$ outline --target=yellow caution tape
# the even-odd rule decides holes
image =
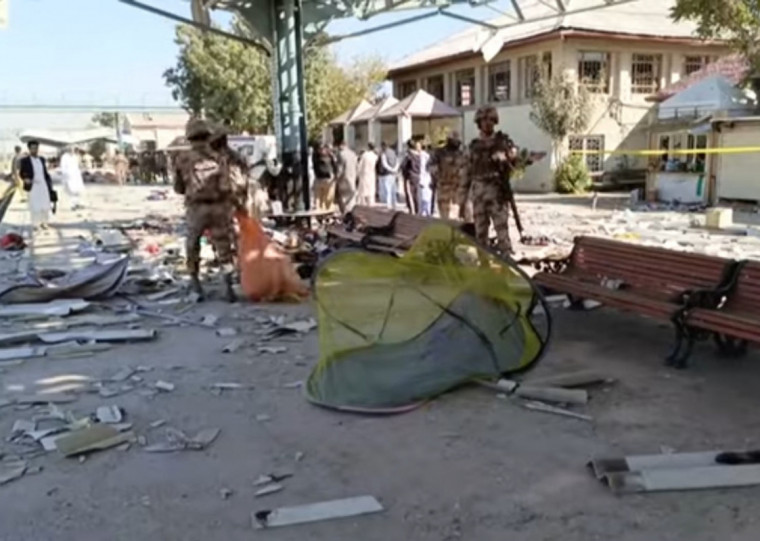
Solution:
[[[569,154],[594,155],[602,154],[607,155],[629,155],[652,156],[661,156],[665,154],[676,155],[703,154],[732,154],[760,152],[760,145],[753,147],[739,147],[717,148],[689,149],[657,150],[572,150]]]

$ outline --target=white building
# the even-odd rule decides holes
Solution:
[[[571,12],[599,4],[598,0],[565,0],[567,14],[562,15],[538,1],[522,8],[527,22],[500,29],[494,39],[501,40],[501,50],[487,63],[476,45],[484,41],[484,28],[476,26],[413,54],[392,66],[389,73],[395,97],[400,99],[421,88],[463,111],[462,130],[465,141],[473,138],[477,131],[473,121],[475,111],[480,105],[493,104],[501,114],[499,129],[506,131],[523,147],[547,152],[551,156],[551,140],[529,119],[531,95],[541,65],[555,74],[558,70],[593,91],[594,105],[592,119],[586,132],[573,135],[564,144],[580,150],[648,149],[647,113],[652,106],[645,99],[729,51],[724,44],[699,40],[694,35],[695,25],[686,22],[674,23],[668,15],[674,0],[643,0],[576,13]],[[529,168],[517,188],[524,191],[549,191],[553,190],[550,159],[545,159]],[[617,159],[599,155],[587,155],[587,164],[592,173],[599,174],[617,167]],[[515,22],[507,17],[490,22],[497,25]],[[646,167],[646,159],[642,157],[640,167]]]

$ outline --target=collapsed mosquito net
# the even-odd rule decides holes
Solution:
[[[386,412],[401,411],[476,378],[492,378],[527,368],[539,359],[551,331],[547,319],[539,326],[531,319],[540,298],[532,283],[513,263],[497,257],[466,235],[447,225],[436,224],[428,227],[418,236],[409,252],[400,258],[359,250],[340,250],[324,260],[314,273],[314,288],[318,311],[320,358],[307,383],[306,396],[317,404],[346,410]]]

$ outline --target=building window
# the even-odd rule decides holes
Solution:
[[[417,89],[417,82],[413,80],[408,81],[403,81],[398,84],[398,94],[397,98],[402,99],[414,93]]]
[[[522,97],[528,99],[532,97],[537,83],[540,77],[540,73],[537,54],[522,58]]]
[[[511,61],[505,61],[499,63],[488,65],[488,96],[490,102],[505,102],[511,99]]]
[[[588,152],[599,151],[599,154],[583,154],[587,168],[590,173],[601,173],[604,169],[604,135],[588,135],[586,136],[569,136],[569,151],[586,151]]]
[[[652,94],[656,92],[660,89],[660,85],[662,70],[662,55],[644,54],[632,54],[631,81],[631,92],[635,94]]]
[[[465,107],[475,105],[475,73],[474,69],[467,69],[456,72],[454,76],[455,92],[455,105]]]
[[[693,56],[689,55],[684,57],[684,63],[683,72],[684,76],[688,76],[702,69],[710,62],[710,58],[707,56]]]
[[[542,74],[548,78],[552,78],[552,53],[548,51],[542,54]]]
[[[610,72],[610,54],[605,52],[581,51],[578,55],[578,72],[579,82],[591,92],[609,94]]]
[[[444,100],[444,75],[437,75],[429,77],[425,80],[425,88],[428,93],[432,95],[436,98],[442,101]]]

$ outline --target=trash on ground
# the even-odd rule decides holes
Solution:
[[[3,304],[0,308],[0,319],[26,316],[47,317],[55,316],[62,317],[67,316],[75,312],[79,312],[88,308],[91,304],[81,299],[72,299],[70,300],[57,300],[44,303],[8,304]]]
[[[523,407],[530,410],[553,414],[587,421],[592,421],[593,419],[591,416],[579,413],[566,409],[553,406],[535,401],[526,401],[521,403]]]
[[[183,432],[177,429],[167,428],[166,431],[167,441],[149,445],[143,449],[147,452],[161,453],[168,452],[173,452],[185,450],[203,450],[213,443],[219,435],[221,431],[217,428],[209,428],[201,430],[194,437],[189,437]]]
[[[255,492],[254,497],[260,497],[272,494],[283,490],[285,486],[278,484],[271,484],[262,488]]]
[[[521,384],[512,380],[500,379],[495,383],[483,380],[477,380],[476,383],[484,387],[510,395],[522,398],[540,400],[559,403],[584,404],[588,403],[588,394],[585,390],[577,389],[568,389],[557,387],[542,387],[525,384]]]
[[[281,346],[262,346],[258,348],[258,353],[271,354],[279,354],[287,352],[287,347]]]
[[[166,382],[162,380],[159,380],[154,383],[154,387],[160,391],[166,392],[170,392],[174,390],[176,386],[172,383]]]
[[[220,328],[216,330],[216,332],[217,336],[222,337],[232,337],[237,335],[238,333],[236,329],[232,328]]]
[[[255,528],[265,528],[285,526],[334,519],[345,518],[384,511],[383,507],[373,496],[361,496],[357,497],[289,507],[284,507],[272,510],[263,510],[252,513],[252,521]]]
[[[257,414],[255,418],[257,422],[268,422],[272,419],[270,415],[266,414]]]
[[[736,452],[711,451],[701,452],[597,458],[586,464],[596,478],[616,494],[685,490],[732,488],[760,485],[760,469],[756,460],[757,452]]]
[[[96,417],[99,422],[109,424],[114,424],[121,423],[123,416],[121,408],[115,405],[103,406],[97,408],[96,413]]]
[[[119,432],[115,427],[104,424],[93,424],[86,428],[71,432],[59,437],[55,441],[56,447],[63,455],[68,457],[99,450],[103,450],[120,445],[134,438],[133,432]]]
[[[253,486],[262,486],[267,485],[273,483],[279,483],[284,480],[292,477],[294,475],[291,473],[286,473],[278,474],[272,473],[270,474],[262,475],[253,482]]]
[[[154,329],[115,329],[111,330],[88,330],[70,331],[58,333],[47,333],[39,335],[40,340],[46,343],[54,343],[81,340],[95,342],[128,342],[152,340],[157,337],[157,331]]]
[[[222,350],[223,353],[233,353],[237,351],[245,345],[245,341],[241,339],[236,339],[224,346]]]
[[[581,370],[576,372],[571,372],[551,375],[535,378],[529,378],[522,383],[539,387],[576,387],[596,384],[599,383],[612,383],[614,379],[600,372],[592,370]]]
[[[35,276],[29,276],[24,282],[10,285],[4,288],[0,287],[0,303],[14,305],[29,306],[33,303],[48,303],[48,306],[63,299],[72,299],[72,302],[84,302],[80,299],[103,299],[114,295],[119,290],[126,277],[130,258],[122,257],[103,262],[97,261],[88,266],[49,280]],[[68,311],[53,313],[44,313],[44,315],[68,315],[73,311],[78,311],[75,307],[82,304],[72,304]],[[0,311],[0,315],[6,315],[4,306]]]
[[[20,478],[27,472],[28,464],[25,460],[17,459],[19,460],[5,461],[0,462],[0,486],[4,485]]]
[[[201,325],[208,327],[215,327],[218,321],[219,321],[219,317],[215,315],[211,314],[206,314],[208,315],[204,315],[201,321]]]

